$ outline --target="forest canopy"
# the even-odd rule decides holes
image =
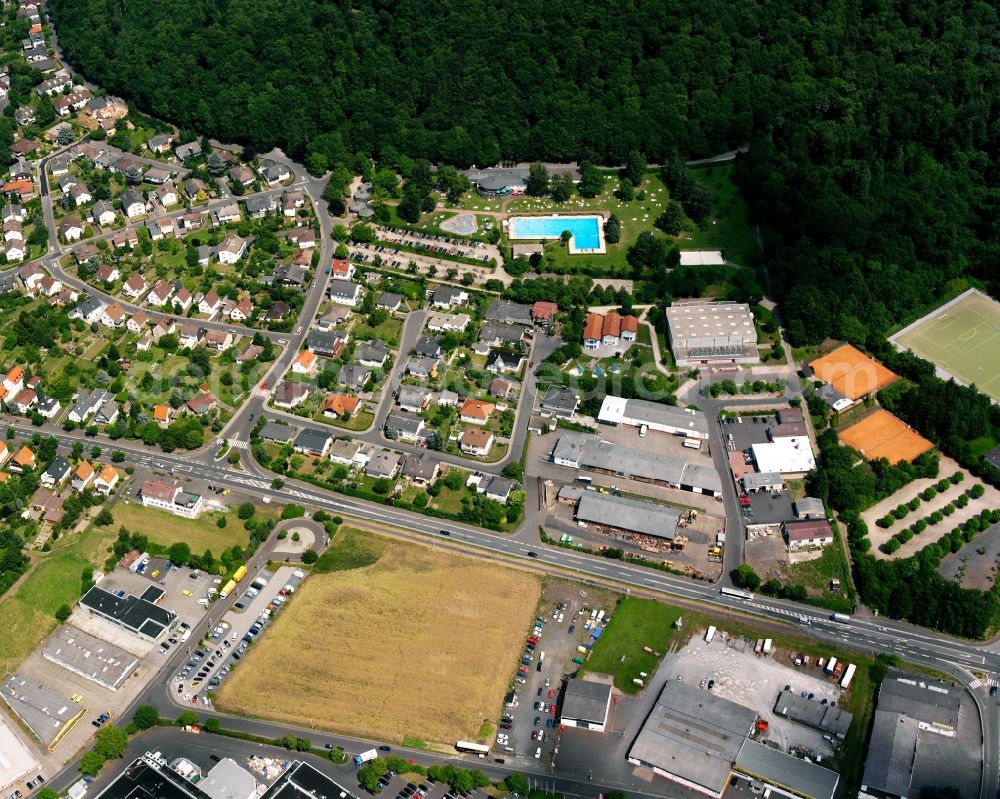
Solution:
[[[401,157],[464,166],[510,160],[581,160],[619,166],[636,149],[653,165],[710,155],[749,143],[736,175],[764,236],[767,260],[794,342],[812,344],[831,336],[863,343],[937,300],[950,279],[977,276],[996,294],[1000,259],[997,162],[1000,23],[995,5],[979,0],[897,4],[840,0],[753,2],[746,0],[639,0],[617,3],[457,0],[128,0],[50,0],[64,56],[87,76],[138,104],[139,109],[201,134],[250,144],[260,152],[278,144],[294,157],[354,168],[359,154],[399,165]]]

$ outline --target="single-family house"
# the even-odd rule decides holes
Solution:
[[[296,245],[302,250],[316,247],[316,241],[315,232],[312,228],[306,227],[300,227],[289,231],[285,234],[288,241]]]
[[[96,491],[105,495],[112,493],[120,480],[120,476],[117,470],[111,465],[105,465],[97,476],[94,481],[94,487]]]
[[[419,441],[423,436],[425,429],[425,422],[420,416],[401,413],[390,413],[385,422],[384,429],[387,438],[395,438],[412,443]]]
[[[83,224],[80,220],[73,218],[66,218],[58,223],[57,228],[58,235],[68,242],[76,241],[82,238],[84,230]]]
[[[61,402],[57,399],[53,397],[39,396],[38,402],[36,408],[37,411],[43,418],[51,420],[58,414],[61,409]]]
[[[468,303],[469,299],[469,295],[467,291],[457,287],[445,285],[439,285],[434,289],[431,300],[433,306],[441,308],[453,308]]]
[[[45,271],[37,264],[28,264],[18,269],[18,276],[25,288],[25,291],[29,294],[33,294],[37,292],[40,282],[46,275]]]
[[[494,434],[490,431],[468,425],[459,436],[459,444],[461,451],[465,454],[481,457],[487,457],[494,443],[495,439]]]
[[[485,366],[486,370],[494,374],[503,373],[514,373],[518,372],[523,364],[524,360],[523,356],[498,349],[491,349],[487,357]]]
[[[120,327],[125,323],[126,317],[126,313],[123,307],[119,304],[115,302],[105,308],[100,318],[101,324],[109,328],[115,329]]]
[[[255,180],[255,175],[246,165],[239,165],[228,170],[228,178],[230,183],[235,183],[247,187],[251,186]]]
[[[71,467],[67,460],[62,455],[56,455],[40,476],[40,483],[47,488],[51,489],[63,482],[70,475]]]
[[[401,474],[415,485],[420,486],[427,486],[436,480],[440,472],[440,462],[426,454],[419,455],[407,455],[404,461]]]
[[[331,300],[337,303],[353,307],[358,304],[363,295],[363,290],[360,284],[345,280],[335,279],[329,280],[328,291],[328,295]]]
[[[418,413],[424,410],[429,406],[432,394],[431,390],[422,386],[415,386],[406,384],[400,387],[397,398],[400,409],[413,413]]]
[[[126,323],[126,328],[128,331],[137,335],[141,334],[149,321],[149,315],[144,311],[140,310],[130,317]]]
[[[91,324],[100,320],[105,308],[105,304],[96,297],[87,296],[74,308],[69,311],[68,315],[70,319],[80,319],[86,323]]]
[[[173,414],[173,410],[171,406],[166,404],[155,404],[153,410],[153,421],[157,423],[160,427],[167,427],[172,420]]]
[[[316,373],[318,365],[318,358],[316,354],[307,349],[300,351],[292,363],[291,368],[293,373],[305,375],[312,375]]]
[[[319,458],[326,457],[333,442],[333,436],[326,431],[312,428],[304,428],[296,437],[293,443],[293,451]]]
[[[340,331],[332,332],[317,330],[313,330],[308,333],[305,345],[308,350],[322,356],[329,357],[336,357],[346,344],[349,339],[349,334]]]
[[[376,308],[386,311],[390,313],[395,313],[401,305],[404,299],[402,295],[392,292],[382,292],[376,301]]]
[[[146,206],[145,201],[140,193],[131,187],[127,187],[121,196],[121,207],[124,214],[129,220],[134,220],[140,218],[146,214]]]
[[[336,419],[340,419],[346,415],[353,415],[356,411],[360,403],[360,398],[342,394],[330,394],[325,398],[323,406],[323,412],[325,416]]]
[[[355,273],[355,265],[348,260],[335,258],[332,263],[331,270],[331,279],[348,281],[352,279]]]
[[[237,236],[230,236],[217,248],[217,255],[220,263],[227,264],[234,264],[240,260],[246,253],[248,244],[247,240]]]
[[[174,147],[174,154],[182,162],[201,155],[202,151],[200,143],[196,140],[185,144],[179,144]]]
[[[109,283],[115,283],[120,277],[120,272],[116,265],[110,264],[103,264],[97,268],[95,276],[98,281]],[[79,251],[83,249],[82,247],[76,252],[79,260]]]
[[[273,185],[289,179],[291,175],[288,169],[285,165],[271,159],[263,159],[258,168],[259,173],[266,182]]]
[[[469,398],[465,402],[460,409],[460,417],[463,422],[476,425],[484,425],[488,423],[495,409],[495,404]]]
[[[233,334],[225,330],[208,330],[204,336],[203,343],[206,348],[216,352],[224,352],[231,348],[235,342]]]
[[[412,356],[407,360],[405,369],[406,373],[418,379],[424,380],[437,378],[438,372],[439,360],[432,358],[424,358]]]
[[[13,457],[10,466],[10,470],[18,472],[22,472],[28,469],[35,469],[37,465],[35,453],[26,445],[23,445]]]
[[[354,364],[346,364],[341,369],[338,376],[338,385],[353,391],[359,392],[363,391],[370,380],[372,376],[370,369]]]
[[[272,397],[274,406],[281,408],[288,409],[294,408],[306,401],[310,392],[308,387],[301,383],[297,383],[286,381],[282,381],[274,390]]]
[[[158,187],[153,193],[161,205],[165,207],[176,205],[179,201],[175,186],[171,180],[167,180],[164,184]]]
[[[514,383],[506,378],[497,376],[491,381],[488,392],[491,397],[501,400],[509,400],[514,388]]]
[[[218,405],[218,400],[207,388],[202,387],[199,394],[195,397],[187,402],[185,406],[188,411],[198,416],[203,416],[207,414]]]
[[[161,306],[166,304],[173,295],[174,291],[173,285],[165,280],[161,280],[150,290],[147,296],[147,303],[150,305]]]
[[[363,342],[357,349],[355,355],[358,362],[364,366],[375,368],[383,368],[390,354],[390,348],[381,340],[377,339],[375,340]]]
[[[417,357],[439,359],[442,355],[442,351],[440,343],[437,339],[429,337],[422,337],[417,342],[414,348],[414,352]]]
[[[148,285],[144,277],[138,273],[133,273],[125,282],[122,288],[123,295],[133,299],[138,299],[146,292]]]
[[[84,184],[77,184],[72,186],[69,192],[69,195],[77,208],[92,201],[93,198],[88,187]]]
[[[531,308],[531,318],[536,325],[547,326],[551,324],[558,309],[557,303],[546,301],[536,301]]]
[[[80,462],[77,468],[73,473],[71,484],[74,491],[84,491],[96,476],[94,468],[88,461],[85,460]]]
[[[365,474],[375,479],[391,479],[396,476],[400,469],[402,456],[394,452],[382,451],[371,458],[365,468]]]
[[[211,317],[222,307],[222,301],[213,287],[203,296],[199,303],[198,311]]]

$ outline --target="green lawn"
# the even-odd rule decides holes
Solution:
[[[809,602],[837,612],[849,613],[853,612],[853,602],[850,596],[850,577],[839,535],[836,541],[823,549],[822,556],[815,560],[783,566],[781,570],[783,582],[793,585],[800,585],[806,588],[809,593]],[[840,579],[842,589],[838,592],[831,591],[830,584],[831,579]]]
[[[371,340],[380,339],[391,347],[395,347],[398,343],[403,321],[397,317],[391,316],[374,328],[363,322],[358,323],[352,331],[355,338],[361,340]]]
[[[753,262],[756,251],[749,220],[748,208],[731,178],[734,167],[730,165],[715,165],[689,170],[695,181],[709,189],[712,194],[712,214],[706,222],[705,230],[696,230],[679,242],[683,249],[720,249],[727,260],[746,266]]]
[[[318,573],[350,570],[369,566],[376,562],[384,550],[387,540],[369,534],[354,527],[341,527],[333,537],[329,546],[312,568]]]
[[[654,673],[663,655],[676,643],[681,643],[688,638],[688,633],[674,629],[673,624],[683,613],[678,609],[652,600],[627,597],[621,600],[613,614],[612,620],[594,646],[590,656],[581,670],[613,675],[615,687],[632,695],[640,690],[632,681],[641,672]],[[652,653],[645,652],[644,647],[652,648]]]
[[[85,565],[101,566],[109,544],[116,535],[115,528],[98,528],[91,526],[82,534],[61,537],[52,552],[40,554],[16,592],[8,594],[0,603],[0,669],[0,673],[10,673],[58,625],[53,613],[63,604],[73,606],[81,594],[81,575]]]
[[[467,488],[463,485],[460,489],[453,491],[442,484],[441,490],[437,497],[431,497],[430,507],[443,511],[451,513],[459,513],[462,509],[462,498],[467,495]]]
[[[208,513],[195,520],[184,519],[164,511],[121,502],[114,507],[114,530],[122,525],[131,531],[145,533],[151,543],[166,547],[179,542],[188,543],[192,551],[199,553],[209,548],[216,554],[233,545],[245,547],[249,540],[249,534],[235,513],[226,514],[227,526],[220,529],[216,523],[219,513]]]
[[[325,416],[322,410],[318,410],[312,415],[312,419],[321,423],[344,430],[353,431],[359,431],[366,430],[370,427],[374,420],[374,414],[366,410],[355,414],[345,423],[339,420],[335,420]]]

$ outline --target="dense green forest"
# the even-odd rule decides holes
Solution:
[[[750,144],[735,173],[761,228],[773,280],[795,343],[817,343],[830,335],[864,344],[938,299],[948,281],[965,275],[982,279],[995,294],[1000,289],[997,166],[1000,22],[995,5],[977,0],[893,4],[871,0],[774,0],[634,0],[628,3],[444,0],[434,3],[393,0],[50,0],[61,44],[68,60],[110,91],[126,95],[143,110],[195,131],[263,150],[279,144],[292,156],[355,169],[359,153],[392,164],[417,157],[461,166],[509,160],[584,160],[619,165],[633,149],[660,165]]]

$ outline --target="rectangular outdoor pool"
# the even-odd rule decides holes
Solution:
[[[605,249],[602,232],[602,218],[594,215],[582,216],[567,216],[552,215],[548,216],[514,217],[510,219],[508,231],[511,239],[559,239],[563,232],[568,230],[572,235],[569,245],[569,253],[603,253]]]

